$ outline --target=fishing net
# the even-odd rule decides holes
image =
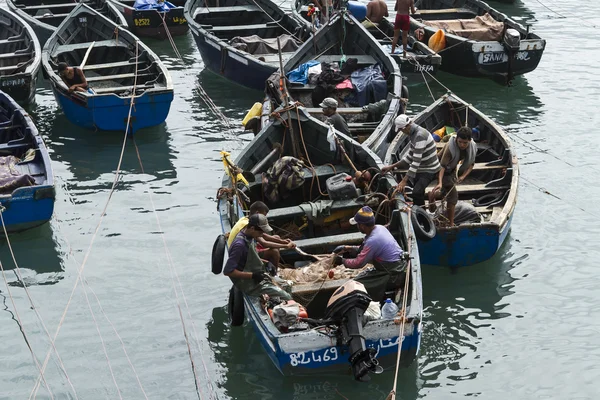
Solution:
[[[325,256],[321,259],[301,268],[284,268],[279,270],[278,275],[283,279],[291,281],[296,284],[319,283],[325,280],[330,280],[349,279],[356,276],[370,265],[369,263],[364,267],[360,269],[349,269],[342,266],[333,267],[333,255]]]

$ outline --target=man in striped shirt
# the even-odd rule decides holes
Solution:
[[[434,179],[441,168],[437,155],[437,151],[435,143],[430,132],[423,128],[413,123],[406,115],[402,114],[397,117],[395,121],[396,133],[403,133],[409,136],[409,149],[401,160],[391,165],[382,168],[382,173],[386,173],[398,167],[405,169],[408,168],[408,171],[398,185],[399,190],[403,192],[410,178],[413,185],[412,197],[414,205],[423,206],[424,202],[425,191],[430,182]]]

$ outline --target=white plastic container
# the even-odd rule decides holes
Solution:
[[[381,310],[381,315],[382,319],[389,320],[393,319],[396,317],[399,310],[398,306],[390,299],[388,298],[383,306]]]

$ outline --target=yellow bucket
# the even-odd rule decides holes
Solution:
[[[256,102],[248,112],[242,121],[242,125],[244,126],[253,118],[259,116],[261,116],[262,112],[262,104],[258,102]]]

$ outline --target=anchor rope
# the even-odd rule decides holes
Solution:
[[[14,272],[18,280],[22,285],[30,304],[31,309],[33,310],[43,329],[45,334],[50,340],[54,352],[58,361],[59,367],[66,379],[76,399],[78,398],[77,393],[74,387],[60,355],[52,340],[51,336],[43,319],[34,301],[27,285],[23,278],[22,274],[14,253],[4,220],[3,215],[5,208],[0,205],[0,219],[8,248],[15,266]]]
[[[89,244],[80,267],[79,267],[76,280],[64,310],[61,316],[51,343],[54,344],[57,338],[65,319],[74,295],[78,285],[82,280],[82,275],[92,250],[94,243],[103,221],[105,215],[121,175],[121,167],[122,163],[131,121],[131,115],[133,110],[134,104],[138,73],[139,41],[136,41],[136,58],[134,82],[130,99],[130,104],[125,132],[122,143],[121,150],[113,182],[106,201],[102,210],[100,216],[93,233]],[[30,399],[35,397],[41,381],[39,376],[30,395]],[[42,367],[40,376],[42,376],[50,357],[52,348],[47,353]]]

